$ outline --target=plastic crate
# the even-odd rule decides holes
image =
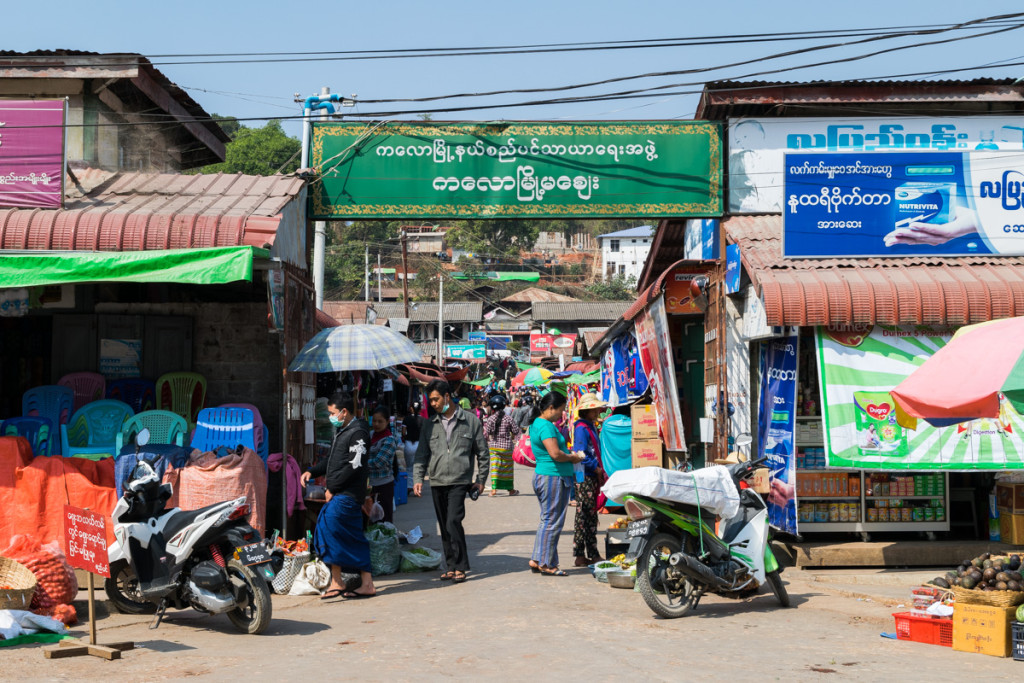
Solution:
[[[952,647],[953,624],[951,619],[939,619],[917,616],[910,613],[894,613],[897,637],[901,640],[908,640],[921,643],[938,645],[946,647]]]
[[[1019,622],[1015,621],[1011,623],[1012,631],[1012,656],[1015,661],[1024,661],[1024,622]]]

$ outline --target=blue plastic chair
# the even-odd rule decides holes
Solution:
[[[123,378],[109,381],[106,386],[106,398],[119,400],[131,406],[136,414],[156,409],[156,400],[155,383],[149,380],[137,378]]]
[[[240,444],[255,451],[254,418],[252,411],[245,408],[221,408],[205,408],[199,412],[195,429],[190,446],[203,452],[215,451],[222,446],[231,452]]]
[[[43,417],[14,417],[3,421],[0,425],[0,436],[20,436],[25,438],[29,441],[34,456],[51,456],[51,446],[53,439],[53,424],[50,419]]]
[[[57,385],[44,385],[30,389],[23,394],[22,405],[22,415],[28,417],[41,417],[49,419],[51,423],[49,452],[52,456],[61,454],[60,426],[68,423],[74,411],[74,392],[68,387]]]
[[[117,453],[116,447],[117,437],[123,430],[125,423],[134,415],[131,407],[120,401],[109,399],[104,399],[87,404],[74,413],[69,424],[61,426],[62,456],[67,457],[79,457],[96,460],[106,457],[115,457]]]
[[[125,422],[123,427],[116,437],[116,458],[120,455],[125,444],[132,444],[135,436],[144,428],[150,430],[150,444],[158,444],[182,446],[187,429],[187,424],[184,418],[170,411],[156,410],[150,410],[136,414]]]

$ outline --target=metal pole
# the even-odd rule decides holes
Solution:
[[[378,291],[378,302],[382,302],[382,284],[381,261],[381,255],[378,251],[377,258],[377,269]]]
[[[410,317],[410,307],[408,291],[407,239],[407,233],[403,230],[401,234],[403,281],[404,316],[408,321]]]
[[[439,287],[438,320],[438,366],[443,367],[444,352],[443,339],[444,332],[443,317],[443,273],[438,273]]]
[[[365,296],[365,301],[370,302],[369,283],[369,265],[368,244],[364,248],[364,274]]]
[[[317,309],[322,309],[323,305],[325,260],[326,221],[314,221],[313,275],[315,296],[315,304]],[[306,134],[307,129],[311,129],[311,123],[309,119],[309,109],[305,110],[306,117],[304,121],[304,145],[307,152],[310,141]],[[321,90],[321,98],[326,99],[330,94],[330,88],[323,86]],[[321,109],[320,121],[326,121],[328,117],[325,109]]]

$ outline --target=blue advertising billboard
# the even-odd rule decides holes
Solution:
[[[918,256],[957,256],[981,254],[1024,255],[1024,152],[976,151],[970,152],[872,153],[794,153],[785,155],[784,237],[782,254],[789,258]]]
[[[795,421],[797,396],[797,359],[799,336],[792,334],[783,337],[762,342],[760,358],[761,384],[758,428],[759,432],[758,457],[768,457],[767,466],[770,470],[771,492],[766,496],[770,524],[787,533],[797,534]]]

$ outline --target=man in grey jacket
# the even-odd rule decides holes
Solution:
[[[436,414],[423,425],[415,461],[413,494],[418,497],[422,495],[424,475],[429,475],[434,506],[440,530],[447,569],[440,579],[464,582],[469,569],[468,554],[463,526],[466,496],[471,491],[482,493],[489,469],[489,453],[481,422],[476,416],[460,408],[451,397],[449,384],[442,380],[433,380],[426,388],[428,400]]]

